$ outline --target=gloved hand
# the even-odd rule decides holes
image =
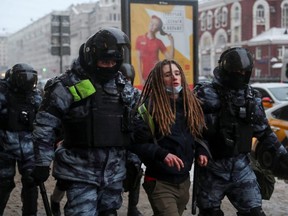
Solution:
[[[33,171],[32,173],[32,177],[33,177],[36,184],[36,185],[40,185],[40,184],[45,182],[49,177],[50,166],[49,168],[49,166],[36,166]]]

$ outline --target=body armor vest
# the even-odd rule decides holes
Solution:
[[[121,100],[119,91],[114,87],[106,87],[103,89],[101,85],[97,85],[94,93],[87,97],[72,104],[69,114],[69,118],[63,118],[64,142],[65,147],[78,147],[82,148],[93,147],[101,147],[124,146],[129,144],[129,138],[128,131],[125,130],[126,121],[125,114],[126,107]],[[78,113],[77,116],[73,116],[73,112]],[[79,112],[82,112],[81,116],[79,116]]]
[[[10,91],[9,91],[7,95],[7,103],[8,110],[7,108],[7,113],[1,116],[0,127],[2,130],[15,131],[32,131],[33,129],[33,122],[35,119],[37,109],[33,95],[34,94],[20,94],[16,92]]]
[[[218,159],[226,157],[231,157],[236,156],[241,153],[246,153],[251,151],[251,147],[253,132],[252,122],[255,108],[255,104],[252,90],[249,86],[246,90],[240,91],[235,95],[228,91],[219,88],[217,91],[220,96],[221,104],[221,109],[218,111],[216,124],[214,127],[218,128],[217,132],[210,140],[212,144],[210,145],[212,154],[215,159]]]

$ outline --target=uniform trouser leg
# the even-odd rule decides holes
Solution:
[[[123,186],[122,181],[113,183],[109,185],[104,186],[103,188],[95,185],[85,183],[77,182],[71,182],[69,186],[66,191],[67,202],[64,208],[65,215],[74,216],[93,216],[98,214],[101,215],[118,215],[116,210],[120,208],[122,204],[122,192]]]
[[[21,196],[23,205],[22,214],[24,216],[29,216],[36,215],[37,213],[37,207],[38,193],[38,189],[36,185],[34,183],[33,179],[30,175],[32,171],[30,170],[28,170],[23,173],[21,181],[22,181],[22,187]]]
[[[33,187],[25,186],[23,185],[21,196],[22,196],[23,207],[23,211],[22,215],[25,216],[29,216],[36,215],[37,213],[37,207],[38,191],[37,186],[31,186]]]
[[[63,198],[65,194],[65,190],[63,188],[63,191],[59,183],[61,181],[57,180],[55,187],[52,194],[50,198],[51,211],[52,211],[53,216],[59,216],[61,215],[60,204],[60,203]]]
[[[2,216],[5,208],[10,196],[10,194],[15,186],[14,180],[10,179],[0,179],[0,216]]]
[[[142,216],[142,215],[137,208],[137,205],[139,201],[140,190],[140,186],[141,180],[140,178],[136,184],[137,186],[129,191],[128,200],[128,211],[127,216]]]
[[[0,216],[2,216],[5,208],[10,196],[10,194],[15,186],[14,179],[14,178],[16,171],[16,160],[8,158],[6,158],[1,155],[0,160]]]

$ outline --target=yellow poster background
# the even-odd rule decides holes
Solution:
[[[180,6],[172,5],[164,5],[148,4],[130,3],[130,27],[131,36],[130,34],[131,46],[131,62],[135,69],[136,75],[134,85],[141,88],[141,85],[139,77],[139,73],[137,65],[136,50],[136,40],[138,36],[146,34],[148,30],[148,28],[151,18],[147,11],[152,11],[156,13],[155,15],[160,14],[169,14],[176,7],[186,13],[184,19],[190,20],[191,26],[185,26],[185,22],[183,28],[182,39],[178,40],[174,37],[174,43],[175,49],[174,58],[181,66],[185,74],[188,83],[191,87],[193,84],[194,76],[193,66],[194,62],[193,55],[194,50],[193,47],[193,6],[189,5],[190,6],[184,5]],[[176,47],[181,43],[185,43],[180,46],[189,46],[190,49],[188,58],[182,54],[180,50]],[[166,57],[159,51],[159,59],[162,60]],[[167,33],[174,33],[167,30]],[[167,49],[170,49],[170,46],[167,46]],[[187,35],[187,28],[189,33]],[[163,22],[163,23],[165,27],[165,22]]]

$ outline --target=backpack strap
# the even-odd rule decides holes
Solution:
[[[155,127],[154,122],[152,117],[148,111],[144,103],[142,105],[138,107],[138,112],[141,116],[145,123],[148,125],[152,135],[153,135],[154,138],[155,136]]]

